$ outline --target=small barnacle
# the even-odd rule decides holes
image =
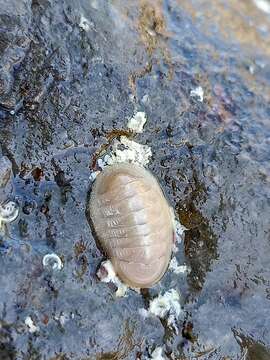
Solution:
[[[17,204],[15,202],[11,201],[9,201],[2,203],[0,206],[0,230],[5,224],[15,221],[18,216],[19,212],[19,208]]]
[[[63,268],[63,264],[60,258],[57,254],[53,253],[49,254],[47,254],[43,257],[43,261],[42,262],[44,267],[47,268],[54,270],[60,270]]]

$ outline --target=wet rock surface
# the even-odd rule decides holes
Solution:
[[[161,1],[31,0],[0,1],[0,15],[0,157],[1,202],[10,197],[21,207],[19,217],[0,231],[0,359],[131,359],[148,357],[156,347],[162,346],[164,357],[171,359],[268,359],[270,355],[270,272],[269,268],[270,182],[270,118],[269,14],[257,6],[257,1]],[[98,249],[89,226],[86,209],[91,187],[89,177],[95,156],[119,130],[126,130],[127,121],[138,111],[145,111],[148,120],[142,133],[135,137],[136,141],[151,146],[153,157],[149,167],[159,180],[180,221],[186,228],[183,242],[176,255],[179,262],[185,261],[192,271],[186,276],[168,272],[157,286],[141,294],[130,291],[128,297],[115,299],[113,286],[99,282],[95,275],[97,267],[104,258]],[[182,312],[177,321],[178,334],[155,316],[143,318],[138,310],[147,307],[152,298],[172,288],[181,293]],[[43,267],[42,260],[47,253],[57,253],[64,267],[58,271]]]
[[[7,157],[1,155],[0,160],[0,195],[1,203],[6,201],[8,196],[12,191],[12,164]]]

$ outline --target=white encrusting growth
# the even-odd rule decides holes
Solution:
[[[161,354],[163,354],[163,350],[162,347],[158,347],[151,353],[150,358],[150,359],[155,360],[165,360],[164,356]]]
[[[91,25],[89,21],[82,15],[80,19],[79,27],[83,29],[83,30],[87,32],[88,31],[90,30],[90,25]]]
[[[203,102],[204,96],[204,91],[202,87],[200,86],[199,86],[194,89],[190,91],[190,96],[192,97],[194,97],[199,98],[197,99],[201,102]]]
[[[143,132],[143,128],[147,120],[146,117],[145,112],[137,112],[128,122],[127,127],[131,130],[137,133],[141,133]]]
[[[91,1],[90,2],[90,6],[96,10],[98,10],[99,7],[98,0],[93,0]]]
[[[169,270],[173,271],[176,274],[184,274],[188,272],[189,272],[189,268],[185,265],[180,265],[175,257],[173,257],[170,262],[169,266]]]
[[[175,329],[176,332],[178,332],[177,325],[176,327],[176,322],[182,312],[180,302],[180,296],[178,292],[174,289],[170,289],[170,290],[164,293],[164,295],[159,294],[157,297],[150,301],[149,308],[148,310],[144,309],[139,309],[139,313],[144,317],[149,317],[147,316],[153,315],[163,319],[167,319],[167,324]]]
[[[102,168],[108,165],[112,165],[118,163],[132,163],[143,166],[145,166],[149,163],[152,153],[150,146],[142,145],[132,140],[129,140],[126,136],[121,136],[120,141],[116,140],[112,145],[111,152],[105,155],[103,159],[98,159],[98,165]]]
[[[108,283],[110,282],[116,285],[117,289],[116,294],[115,292],[116,297],[121,297],[125,296],[128,288],[125,284],[123,284],[117,276],[115,272],[112,264],[111,261],[107,260],[103,262],[102,261],[100,268],[97,273],[98,278],[103,282]],[[104,275],[104,269],[106,273],[105,277]]]
[[[175,239],[173,246],[173,253],[176,253],[178,250],[178,244],[180,244],[182,242],[183,236],[184,231],[187,230],[183,225],[181,225],[177,218],[175,216],[173,208],[171,208],[171,209],[173,220],[174,229]]]
[[[187,228],[182,225],[180,225],[182,224],[178,221],[179,220],[174,217],[174,228],[175,232],[176,240],[177,243],[181,243],[182,239],[182,236],[187,229]],[[174,211],[172,208],[172,212],[173,216],[174,216]]]
[[[89,180],[90,178],[91,182],[94,182],[97,176],[99,175],[100,171],[93,171],[90,175]]]
[[[63,264],[60,258],[57,254],[53,253],[49,254],[46,254],[43,258],[43,265],[45,268],[49,268],[53,270],[60,270],[63,268]]]
[[[132,163],[146,167],[152,156],[152,152],[149,146],[140,144],[134,141],[129,139],[125,136],[121,136],[119,140],[115,139],[111,146],[109,151],[102,157],[97,160],[98,167],[102,170],[107,166],[120,163]],[[145,112],[138,112],[128,121],[127,128],[136,133],[143,133],[143,128],[147,120]],[[90,175],[89,179],[93,182],[101,171],[93,171]]]
[[[174,226],[175,238],[175,242],[173,248],[173,253],[175,253],[179,250],[177,245],[181,243],[183,238],[183,234],[188,229],[186,228],[174,217]],[[169,265],[169,270],[170,270],[176,274],[183,274],[189,272],[190,269],[185,265],[179,265],[178,261],[177,261],[176,257],[172,257],[172,258]],[[174,212],[172,208],[173,217],[174,216]]]
[[[115,164],[122,163],[131,163],[143,166],[147,166],[149,162],[152,155],[152,152],[150,147],[146,145],[142,145],[132,140],[129,140],[126,136],[121,136],[119,140],[115,140],[111,146],[110,151],[105,155],[97,160],[97,164],[102,171],[105,167]],[[91,173],[90,178],[91,181],[94,181],[96,177],[101,171],[95,171]]]
[[[35,332],[39,331],[39,327],[35,325],[31,317],[29,316],[27,316],[24,322],[25,322],[25,326],[26,324],[30,333],[35,333]]]
[[[184,232],[184,231],[189,230],[181,224],[176,218],[174,221],[174,224],[177,237],[177,241],[180,242],[182,241],[182,236]]]
[[[161,294],[156,298],[154,298],[151,302],[150,300],[149,311],[150,313],[161,318],[169,317],[168,318],[168,325],[173,324],[175,320],[179,315],[181,311],[180,301],[180,297],[178,292],[174,289],[171,289],[163,294],[162,296]]]

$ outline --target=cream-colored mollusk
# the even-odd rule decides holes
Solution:
[[[139,288],[146,288],[152,286],[161,279],[167,269],[171,255],[173,239],[173,222],[172,213],[165,197],[157,181],[151,173],[142,167],[132,164],[121,163],[106,167],[97,177],[92,190],[90,201],[90,215],[97,238],[102,248],[113,264],[116,273],[128,286]]]

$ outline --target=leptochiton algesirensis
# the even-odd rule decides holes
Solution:
[[[90,199],[90,215],[94,229],[100,245],[112,263],[115,271],[122,281],[132,287],[143,288],[150,287],[160,280],[167,268],[171,257],[173,238],[173,219],[172,212],[164,195],[157,181],[151,173],[142,167],[133,164],[123,163],[109,166],[100,173],[94,183]]]

